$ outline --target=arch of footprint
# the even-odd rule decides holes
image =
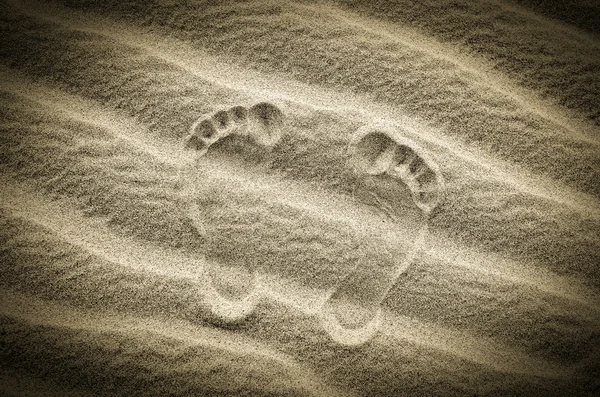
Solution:
[[[362,127],[352,135],[344,161],[354,184],[351,196],[336,192],[333,196],[311,189],[298,189],[268,167],[286,131],[283,112],[272,103],[262,102],[249,107],[236,106],[201,117],[192,126],[183,146],[194,158],[182,174],[186,195],[186,214],[206,241],[206,264],[202,297],[215,321],[222,323],[239,322],[248,317],[265,296],[263,280],[270,275],[284,272],[283,278],[298,278],[300,283],[327,291],[317,311],[321,325],[334,341],[345,345],[360,345],[373,338],[381,324],[383,301],[413,260],[424,240],[430,215],[443,199],[444,181],[434,161],[413,142],[386,128]]]

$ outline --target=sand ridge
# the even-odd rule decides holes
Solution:
[[[47,11],[43,12],[36,9],[24,8],[38,17],[78,30],[87,31],[106,36],[143,50],[156,57],[192,73],[213,84],[217,84],[259,99],[269,98],[297,102],[301,99],[303,104],[313,107],[343,111],[346,117],[350,116],[359,120],[384,120],[389,124],[401,126],[413,139],[433,144],[436,149],[460,157],[497,174],[498,180],[511,183],[530,194],[536,194],[551,200],[559,199],[563,204],[580,206],[588,211],[600,211],[600,201],[594,196],[589,196],[563,185],[555,180],[545,180],[538,175],[533,175],[526,179],[527,172],[526,168],[500,161],[473,147],[466,151],[464,145],[453,137],[444,136],[444,131],[433,127],[415,118],[411,118],[394,108],[367,100],[353,93],[313,87],[294,80],[285,79],[279,80],[277,74],[265,74],[240,68],[234,64],[232,60],[222,56],[216,57],[211,53],[202,52],[179,40],[168,38],[159,38],[147,32],[142,32],[130,26],[126,27],[115,22],[98,23],[88,19],[85,24],[74,19],[73,15],[60,8],[52,10],[63,18],[56,18]],[[586,130],[588,135],[584,138],[584,142],[596,146],[600,145],[594,134],[596,128],[584,126],[588,123],[570,124],[579,118],[566,115],[558,120],[550,117],[549,121],[575,131]],[[545,118],[561,112],[551,106],[538,104],[535,99],[523,100],[518,98],[532,94],[521,91],[516,97],[520,104],[533,102],[532,109],[546,108],[539,114]],[[506,85],[506,78],[498,77],[499,81],[497,85]],[[452,60],[460,56],[453,53],[447,57]],[[570,203],[575,196],[579,198],[577,204]],[[267,90],[269,86],[277,87],[277,90]],[[472,68],[476,71],[478,66],[476,62]],[[564,197],[557,192],[565,192]],[[437,46],[433,52],[438,53]],[[86,17],[78,15],[78,19]]]
[[[152,152],[156,153],[163,152],[170,153],[166,156],[162,156],[163,160],[170,163],[179,156],[181,151],[177,149],[178,142],[174,147],[168,144],[168,142],[162,142],[158,141],[160,142],[155,142],[155,148],[150,148],[146,146],[148,152]],[[583,204],[580,208],[582,214],[586,214],[587,216],[595,214],[593,212],[590,214],[589,212],[594,210],[594,205],[590,206],[589,202],[588,204]],[[141,140],[144,140],[148,142],[156,141],[156,139],[151,139],[148,137],[142,137],[138,134]],[[111,114],[107,114],[105,117],[109,119],[116,117],[115,115]],[[185,162],[185,155],[179,164],[177,162],[178,166],[182,166]],[[69,100],[67,96],[62,102],[65,106]],[[304,206],[307,205],[299,202],[297,204]],[[51,97],[54,98],[54,102],[56,102],[57,97]],[[487,174],[487,169],[485,169],[481,172],[486,172]],[[109,128],[108,131],[113,131],[113,129]],[[508,176],[504,179],[511,179]],[[48,90],[44,86],[43,90]],[[128,128],[124,126],[118,128]],[[564,203],[561,199],[559,203]],[[558,188],[554,187],[555,191]],[[296,197],[303,197],[301,195]],[[351,207],[346,206],[347,209]],[[469,172],[473,172],[471,169]],[[331,200],[332,198],[327,199]],[[445,160],[449,160],[448,158]]]
[[[589,95],[565,104],[573,90],[557,93],[543,74],[514,74],[524,67],[511,58],[497,60],[503,50],[463,31],[450,16],[469,16],[466,25],[486,24],[491,15],[501,16],[494,37],[504,41],[509,30],[517,37],[530,30],[522,56],[531,60],[544,45],[560,62],[540,69],[560,78],[580,59],[585,65],[598,46],[594,37],[503,1],[465,4],[423,2],[401,10],[381,3],[319,1],[222,3],[218,5],[168,2],[94,4],[80,0],[48,3],[6,1],[0,52],[0,245],[0,374],[3,392],[19,395],[39,393],[85,395],[424,395],[592,395],[597,387],[597,351],[600,329],[598,261],[600,206],[596,188],[598,149],[597,128],[589,118],[594,86],[582,88],[586,72],[572,81]],[[568,42],[587,51],[563,61],[555,52]],[[253,291],[239,316],[235,301],[247,291]],[[447,9],[449,17],[422,14],[428,7]],[[554,27],[560,37],[543,44]],[[230,303],[229,315],[214,315]],[[445,26],[430,26],[439,16]]]
[[[589,123],[578,120],[580,116],[573,114],[565,114],[563,109],[553,104],[541,101],[533,92],[524,90],[509,79],[495,71],[492,65],[467,55],[465,50],[456,49],[408,28],[367,18],[362,18],[357,14],[342,12],[337,8],[323,4],[305,4],[297,3],[293,6],[305,8],[317,13],[323,14],[328,18],[334,18],[376,36],[381,36],[401,43],[412,48],[426,53],[433,58],[439,58],[454,65],[485,88],[493,90],[504,96],[508,96],[522,107],[529,109],[546,119],[568,130],[574,138],[592,144],[598,144],[598,139],[594,129]]]
[[[121,251],[114,252],[115,243],[111,243],[110,231],[98,234],[103,228],[84,218],[79,218],[71,211],[71,216],[78,226],[76,230],[73,226],[61,225],[64,214],[54,203],[43,204],[31,193],[21,190],[18,195],[21,199],[18,204],[3,202],[17,216],[38,222],[56,232],[60,238],[86,251],[99,256],[121,267],[126,266],[141,274],[151,272],[163,278],[181,278],[195,280],[201,273],[202,263],[190,258],[182,258],[182,263],[190,268],[184,272],[176,261],[177,253],[172,252],[162,255],[149,252],[153,249],[147,246],[138,248],[132,243],[123,244],[123,237],[119,237],[122,246]],[[408,341],[415,344],[447,352],[467,360],[471,360],[503,372],[529,373],[529,371],[536,371],[537,376],[560,376],[561,371],[555,368],[556,373],[551,375],[546,366],[553,366],[532,360],[521,353],[513,351],[505,346],[497,346],[494,351],[489,341],[482,341],[464,334],[460,336],[455,332],[403,317],[397,317],[390,313],[386,313],[381,332],[386,336],[395,340]],[[296,295],[295,289],[289,287],[293,282],[272,279],[267,281],[265,288],[270,298],[280,304],[285,304],[294,309],[299,310],[298,316],[314,316],[318,314],[292,302],[302,302],[302,295]],[[46,310],[36,309],[45,315],[37,314],[31,320],[41,321],[45,318],[50,319],[56,317]],[[326,297],[327,291],[312,291],[303,293],[314,297],[319,295]],[[99,319],[85,320],[89,327],[94,327]],[[275,293],[278,289],[268,286],[286,285],[286,290]],[[28,313],[21,303],[18,315]],[[16,307],[13,303],[1,306],[7,309]],[[465,342],[472,347],[468,350],[464,349]],[[74,320],[74,327],[82,322]],[[227,347],[237,351],[241,352],[237,347]],[[152,263],[143,263],[150,257]],[[378,338],[377,343],[387,343]],[[96,241],[96,247],[92,246],[92,241]],[[156,325],[148,329],[157,329]],[[515,357],[507,361],[510,355]],[[161,261],[161,256],[167,257]],[[500,361],[497,357],[503,357]]]

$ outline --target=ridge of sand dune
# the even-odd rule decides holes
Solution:
[[[37,103],[42,107],[52,109],[56,114],[60,114],[79,123],[96,126],[102,130],[113,132],[116,139],[123,140],[126,144],[150,155],[166,165],[174,167],[180,167],[186,162],[178,142],[176,146],[172,142],[148,135],[147,129],[142,128],[134,119],[125,117],[119,113],[109,111],[88,100],[59,91],[47,85],[37,84],[30,80],[25,79],[16,72],[0,66],[0,75],[3,79],[0,83],[0,88]]]
[[[267,395],[592,395],[598,388],[600,216],[598,155],[600,147],[590,105],[598,93],[592,80],[596,40],[572,27],[487,0],[462,4],[441,0],[405,3],[403,8],[377,1],[225,2],[101,2],[70,0],[43,5],[36,1],[2,3],[0,51],[0,373],[0,393],[33,394],[49,387],[49,393],[132,395],[248,394]],[[215,313],[214,275],[234,280],[239,262],[258,274],[255,305],[245,320],[229,323]],[[348,313],[382,312],[376,335],[363,345],[347,346],[361,329],[335,335],[323,320],[324,309],[337,292],[341,306],[353,300],[365,307]],[[437,208],[424,218],[410,211],[428,196],[415,196],[415,187],[435,187]],[[225,133],[231,108],[251,117],[234,121],[237,140]],[[436,183],[411,185],[408,179],[431,172]],[[400,162],[402,153],[414,153],[424,164]],[[381,139],[398,143],[393,160]],[[396,174],[378,174],[389,159]],[[358,151],[356,138],[361,131],[370,131]],[[430,232],[425,240],[410,238],[418,230]],[[519,59],[540,66],[534,71],[519,63]],[[386,294],[381,300],[368,300],[380,291]],[[398,277],[390,287],[390,268]],[[427,15],[428,8],[448,11]]]
[[[531,10],[528,6],[528,0],[510,0],[506,1],[498,0],[485,0],[509,11],[521,14],[545,26],[550,29],[556,29],[566,35],[574,37],[575,39],[585,41],[593,45],[598,45],[597,38],[592,32],[577,28],[573,29],[576,25],[570,23],[575,21],[566,22],[556,18],[564,15],[554,15],[555,18],[550,18],[546,15],[542,15]],[[577,4],[576,2],[573,4],[564,4],[563,7],[574,9],[581,7],[584,10],[587,4]],[[559,8],[562,4],[549,4],[546,10],[548,15],[552,15],[553,8]],[[537,11],[541,11],[541,7],[537,7]],[[588,17],[593,18],[592,13]],[[596,11],[599,9],[596,5]]]
[[[579,140],[592,144],[598,144],[597,129],[574,112],[569,113],[559,106],[540,99],[531,91],[527,91],[496,71],[491,64],[487,64],[483,59],[477,59],[447,44],[442,43],[404,26],[396,25],[372,18],[365,18],[326,4],[310,4],[296,3],[292,6],[308,9],[324,16],[323,17],[341,21],[345,24],[352,26],[369,33],[399,42],[414,49],[427,53],[431,58],[439,58],[452,64],[475,80],[476,84],[480,85],[510,98],[521,106],[558,125],[569,131],[573,139]]]
[[[38,329],[41,334],[55,332],[64,336],[62,349],[68,350],[70,344],[73,349],[82,351],[82,361],[92,360],[105,361],[113,349],[110,345],[99,351],[94,348],[94,339],[99,338],[115,339],[113,343],[123,349],[125,356],[137,357],[137,365],[145,366],[147,371],[169,383],[169,378],[176,379],[187,372],[196,373],[196,378],[188,385],[195,386],[196,394],[211,387],[218,390],[222,386],[218,377],[212,374],[223,371],[222,367],[226,362],[246,377],[230,378],[232,388],[252,387],[262,390],[272,389],[282,393],[289,386],[302,394],[311,395],[349,395],[326,384],[316,375],[289,357],[254,340],[242,338],[238,335],[232,338],[226,331],[213,328],[199,327],[173,319],[147,318],[117,313],[81,311],[64,303],[41,300],[20,293],[1,291],[0,296],[0,316],[23,323],[24,331]],[[251,370],[243,363],[249,360],[261,362]],[[148,352],[163,356],[161,361],[145,356]],[[260,376],[264,376],[262,384],[252,385]],[[171,352],[163,346],[176,347]],[[117,371],[109,366],[107,372]],[[87,352],[82,346],[91,346]],[[32,349],[25,345],[23,349]]]
[[[186,68],[189,71],[200,76],[215,76],[210,80],[219,84],[232,84],[232,79],[223,78],[224,75],[237,76],[233,84],[234,88],[248,91],[261,92],[268,97],[274,94],[261,90],[266,86],[281,86],[280,91],[285,91],[286,87],[290,86],[290,81],[281,80],[281,85],[272,80],[269,83],[269,78],[261,77],[255,84],[249,84],[250,79],[244,76],[251,77],[245,72],[236,72],[236,68],[205,61],[210,58],[196,47],[190,49],[186,44],[176,41],[155,38],[145,38],[153,35],[134,33],[135,29],[130,26],[125,29],[117,23],[112,22],[99,28],[89,28],[95,24],[88,21],[83,24],[80,22],[73,22],[69,13],[65,13],[59,10],[58,14],[63,16],[59,18],[40,11],[36,11],[28,10],[33,14],[59,24],[76,29],[98,33],[137,47],[140,47],[146,51],[167,61],[172,62],[178,66]],[[575,170],[566,171],[572,167],[579,168],[584,167],[588,173],[591,187],[596,186],[592,182],[595,177],[594,166],[586,165],[587,161],[583,162],[576,161],[568,155],[560,160],[558,158],[554,161],[549,161],[548,155],[557,156],[558,151],[555,150],[542,156],[535,154],[539,149],[538,144],[538,139],[546,139],[549,137],[529,137],[530,134],[538,135],[541,130],[545,131],[545,134],[551,133],[554,139],[558,139],[556,148],[574,144],[580,152],[579,156],[583,156],[585,151],[590,151],[589,155],[593,157],[590,147],[582,142],[575,144],[575,142],[565,143],[565,137],[551,131],[566,129],[566,131],[578,129],[581,130],[581,125],[569,125],[565,117],[559,117],[558,124],[544,118],[540,119],[539,122],[550,123],[549,128],[537,129],[532,129],[528,132],[515,135],[515,140],[523,140],[522,145],[529,148],[526,153],[520,150],[519,153],[511,153],[511,161],[517,160],[520,162],[527,158],[526,163],[532,166],[535,166],[537,171],[544,173],[549,172],[555,178],[559,179],[570,178],[569,175]],[[513,135],[516,124],[523,125],[527,128],[530,122],[538,123],[538,121],[527,120],[531,115],[525,116],[521,119],[514,121],[506,120],[506,116],[501,112],[497,114],[491,113],[485,117],[490,117],[497,118],[496,122],[505,123],[505,131],[491,134],[485,139],[501,139],[508,131]],[[427,133],[431,128],[415,125],[414,121],[407,124],[414,126],[411,128],[420,139],[426,139],[435,135],[439,136],[441,132],[437,130]],[[302,94],[302,86],[292,90],[293,98],[302,97],[309,97],[314,94],[315,90],[310,90],[310,95]],[[383,119],[390,119],[390,116],[397,117],[398,109],[388,108],[384,110]],[[346,93],[340,93],[337,97],[342,98],[347,103],[341,106],[346,107],[349,97]],[[588,143],[597,142],[592,135],[588,133],[585,139]],[[372,105],[365,107],[364,100],[358,102],[356,108],[372,108]],[[433,139],[438,139],[437,143],[445,147],[451,146],[451,142],[440,142],[438,137]],[[200,56],[193,56],[186,60],[182,60],[186,53],[193,54],[199,54]],[[479,133],[475,129],[467,128],[463,130],[469,134],[474,133]],[[547,116],[554,111],[553,110],[549,109],[540,113]],[[496,144],[492,144],[492,150],[495,151],[499,148]],[[535,105],[533,111],[539,110],[541,105]],[[401,123],[406,122],[407,117],[402,117]],[[476,152],[476,146],[470,149],[472,152]],[[172,51],[173,48],[181,48],[176,52]],[[484,118],[476,122],[481,125]],[[585,130],[593,131],[592,126]],[[486,156],[471,156],[474,157],[484,158]],[[502,101],[511,100],[503,97]],[[558,162],[561,162],[561,167],[557,167]],[[381,112],[375,116],[382,117]],[[560,124],[565,124],[565,127],[561,127]],[[549,187],[548,192],[554,189]],[[561,153],[566,153],[562,148]],[[508,80],[502,79],[502,83]],[[553,120],[557,121],[555,117],[552,117]],[[198,65],[205,65],[199,68]],[[486,142],[484,146],[489,146]],[[535,156],[536,160],[532,161]],[[462,80],[470,80],[466,78]],[[112,25],[113,27],[107,28]]]
[[[273,360],[279,365],[290,367],[298,366],[293,359],[262,344],[258,341],[247,338],[231,338],[226,330],[212,327],[200,327],[170,318],[169,320],[153,317],[138,317],[111,311],[93,313],[79,310],[75,307],[71,307],[68,302],[56,302],[38,299],[19,292],[9,291],[2,291],[0,297],[2,303],[1,310],[2,315],[20,319],[36,325],[46,324],[73,329],[85,329],[100,333],[110,331],[116,331],[126,333],[146,332],[161,334],[167,337],[184,341],[190,344],[198,344],[213,347],[228,353],[257,356],[262,359]],[[303,370],[298,367],[293,369],[299,372]]]
[[[36,198],[34,194],[15,186],[11,190],[9,182],[4,181],[3,207],[16,215],[54,232],[56,236],[68,243],[121,267],[127,267],[140,274],[153,273],[165,280],[181,278],[195,282],[202,274],[203,261],[176,251],[158,249],[127,238],[116,236],[97,220],[84,218],[71,208],[61,208],[58,203],[46,202],[40,197]],[[554,374],[558,376],[561,372],[557,367],[551,370],[551,366],[535,360],[506,346],[496,345],[490,341],[479,340],[465,333],[461,334],[430,324],[425,324],[386,312],[382,333],[394,339],[409,342],[450,353],[464,359],[488,366],[502,372],[534,373],[538,376]],[[318,305],[323,301],[315,297],[324,296],[326,291],[313,290],[301,292],[303,288],[297,289],[293,287],[294,282],[273,278],[264,286],[268,297],[274,301],[299,311],[301,316],[313,316],[318,313]],[[589,307],[584,303],[580,318],[595,322],[589,316],[598,316],[595,303],[589,302]],[[538,286],[545,284],[538,275],[535,279]],[[304,304],[307,296],[314,306]],[[561,293],[565,298],[579,300],[583,298],[565,296]],[[476,266],[467,264],[468,268],[472,269]],[[545,288],[544,293],[553,293]],[[454,260],[452,265],[458,265]],[[285,284],[284,288],[277,287]],[[572,310],[571,315],[577,314]]]
[[[597,37],[600,33],[596,22],[600,17],[600,7],[593,2],[575,0],[571,0],[549,3],[542,0],[513,0],[509,3],[519,6],[521,10],[534,14],[539,13],[550,19],[560,22],[571,27],[575,26],[582,31],[584,31],[593,37]]]
[[[489,340],[480,340],[465,333],[459,333],[430,324],[421,323],[417,320],[398,317],[388,312],[382,328],[383,335],[403,343],[408,342],[420,346],[445,352],[462,359],[472,361],[501,372],[516,373],[547,377],[561,377],[568,374],[561,366],[530,357],[512,348],[500,345]],[[155,272],[162,278],[184,277],[193,278],[194,274],[178,274],[177,255],[172,253],[165,258],[153,257],[153,248],[145,247],[146,256],[138,257],[136,245],[126,240],[121,242],[119,250],[114,252],[115,246],[110,244],[110,236],[98,233],[101,229],[92,223],[94,230],[90,236],[85,230],[90,228],[89,221],[77,217],[76,212],[70,211],[74,221],[78,221],[79,228],[70,230],[58,221],[64,215],[52,203],[46,210],[43,204],[29,202],[29,208],[27,205],[15,213],[48,227],[69,244],[74,244],[115,264],[131,268],[143,275],[156,270],[144,263],[150,259],[163,267],[163,272]],[[35,314],[28,314],[32,299],[23,297],[28,303],[19,303],[3,302],[3,315],[19,307],[18,311],[10,316],[34,316],[28,321],[73,321],[73,326],[77,328],[82,326],[89,327],[97,332],[102,331],[103,316],[92,315],[82,323],[82,319],[72,319],[64,314],[58,318],[53,310],[32,307]],[[198,341],[205,333],[209,344],[215,341],[217,347],[239,354],[243,352],[264,355],[262,351],[255,351],[256,347],[250,347],[249,351],[240,348],[236,342],[216,341],[223,331],[218,331],[207,329],[196,330],[184,334]],[[269,297],[278,303],[301,302],[301,297],[294,295],[293,283],[274,279],[269,283],[287,285],[286,290],[283,296],[270,292]],[[160,326],[161,320],[148,319],[153,325],[143,325],[155,332],[173,325],[172,319],[169,326]],[[311,316],[315,313],[305,311],[301,304],[293,303],[289,307],[300,311],[295,315]],[[126,327],[128,322],[114,320],[108,323],[107,329]],[[98,241],[98,248],[90,247],[90,239]],[[29,201],[27,195],[20,191],[23,202]],[[314,296],[325,292],[313,291],[309,295]],[[200,274],[200,266],[196,266],[197,274]],[[178,329],[179,339],[183,330]],[[77,302],[76,295],[70,298]],[[45,216],[40,216],[40,212],[45,212]],[[380,343],[389,344],[382,339]],[[22,286],[18,284],[12,288]],[[77,240],[83,240],[83,244]]]
[[[486,59],[514,81],[563,106],[583,113],[596,124],[598,119],[597,103],[600,92],[596,83],[598,76],[598,42],[597,37],[558,20],[542,16],[518,5],[513,1],[491,0],[475,1],[459,5],[450,1],[424,1],[399,7],[384,1],[365,2],[358,0],[347,2],[336,2],[339,6],[399,25],[409,26],[450,45],[459,45],[480,57]],[[563,9],[557,17],[572,17],[570,11],[586,4],[563,5]],[[542,7],[538,3],[538,8],[544,8],[548,11],[558,4],[552,4]],[[599,9],[590,4],[590,8]]]
[[[25,97],[40,101],[43,106],[51,108],[54,113],[65,113],[67,117],[97,125],[107,131],[115,132],[115,138],[124,140],[129,144],[149,154],[172,167],[180,168],[184,166],[189,159],[181,149],[169,142],[150,137],[139,127],[132,125],[133,121],[122,118],[118,118],[117,114],[106,112],[86,102],[77,103],[78,98],[50,90],[47,86],[33,90],[34,85],[29,85],[29,91]],[[542,277],[538,274],[525,276],[524,270],[518,270],[516,265],[509,266],[505,271],[502,266],[497,266],[498,260],[490,261],[485,259],[486,255],[480,253],[470,260],[464,261],[458,260],[453,264],[481,270],[509,278],[516,282],[524,282],[546,291],[565,292],[565,285],[558,280],[546,283],[540,281],[553,276]],[[315,207],[313,213],[331,217],[350,220],[359,219],[365,216],[353,215],[354,211],[348,204],[344,205],[344,209],[335,207],[344,202],[332,196],[319,201],[337,203],[324,213],[321,208]],[[312,204],[302,202],[302,197],[306,197],[306,187],[288,182],[281,181],[288,191],[285,195],[279,195],[268,199],[283,200],[289,204],[296,196],[295,203],[300,208],[306,208]],[[448,247],[441,249],[436,248],[441,241],[451,241],[446,238],[439,237],[428,253],[437,257],[448,256]],[[11,75],[10,83],[5,83],[22,96],[22,83],[15,84],[15,77]],[[459,257],[473,257],[473,253],[469,254],[460,250],[451,255],[455,259]],[[242,175],[231,175],[230,177],[237,178],[242,181],[246,178]],[[490,265],[474,265],[478,263],[483,264],[490,263]],[[589,210],[586,205],[582,210]],[[393,234],[390,230],[390,237],[393,238]],[[251,184],[244,188],[251,188]],[[360,224],[355,226],[360,229]],[[512,272],[517,271],[517,276]],[[224,168],[221,172],[226,172]]]
[[[205,262],[201,256],[178,252],[172,249],[155,247],[148,244],[141,244],[135,240],[124,236],[116,235],[107,228],[105,219],[87,218],[69,208],[77,204],[59,206],[55,204],[45,203],[41,197],[37,197],[20,189],[12,187],[10,181],[3,180],[2,206],[29,220],[37,223],[41,226],[52,230],[59,236],[84,251],[101,257],[120,266],[131,267],[137,271],[149,272],[167,278],[180,278],[194,280],[198,280]]]

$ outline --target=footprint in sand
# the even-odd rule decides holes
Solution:
[[[283,122],[283,114],[276,106],[266,102],[262,102],[248,108],[241,106],[235,106],[227,110],[220,110],[207,117],[201,118],[192,125],[190,133],[186,138],[184,144],[186,148],[198,151],[198,156],[204,155],[212,145],[226,137],[231,135],[248,137],[257,144],[266,147],[273,147],[281,138],[281,126]]]
[[[185,171],[182,178],[190,198],[198,196],[198,186],[203,183],[191,176],[196,173],[197,163],[202,162],[213,146],[218,146],[218,143],[241,143],[245,150],[251,147],[255,150],[249,156],[260,157],[261,152],[267,152],[280,141],[282,135],[283,115],[279,108],[267,102],[261,102],[249,108],[237,106],[215,112],[207,117],[202,117],[191,126],[190,133],[184,140],[184,147],[189,150],[193,150],[196,154],[192,169]],[[226,266],[207,261],[202,279],[207,282],[203,287],[204,300],[216,321],[230,323],[241,321],[253,312],[262,297],[260,275],[245,266]],[[194,199],[187,199],[188,204],[187,214],[202,235],[206,235],[206,228],[198,216],[200,212]]]
[[[381,304],[400,276],[412,262],[416,254],[422,245],[426,234],[429,216],[443,198],[444,181],[435,163],[416,144],[389,131],[366,127],[358,130],[354,135],[349,146],[350,157],[349,164],[358,177],[357,198],[369,201],[384,211],[406,230],[409,241],[413,241],[412,248],[393,264],[359,264],[353,272],[347,276],[337,288],[331,292],[323,307],[321,319],[324,328],[336,342],[346,345],[360,345],[371,339],[379,329],[382,315]]]
[[[396,229],[402,230],[402,244],[396,243],[400,249],[394,248],[393,260],[381,262],[369,259],[361,263],[331,290],[323,304],[320,316],[322,326],[336,342],[346,345],[360,345],[371,339],[379,330],[381,319],[381,304],[400,276],[412,262],[426,235],[429,216],[443,198],[444,182],[436,164],[416,144],[389,131],[364,127],[355,133],[349,145],[349,165],[356,175],[355,197],[359,206],[366,201],[374,205],[392,218]],[[207,157],[211,146],[219,142],[233,141],[227,152],[235,157],[247,156],[252,162],[276,145],[282,137],[283,115],[276,106],[266,103],[260,103],[248,109],[238,106],[225,111],[220,111],[199,120],[192,126],[190,135],[185,139],[185,146],[197,153],[197,160],[210,168]],[[260,276],[243,264],[231,266],[236,260],[231,260],[228,266],[210,263],[205,267],[207,284],[204,291],[207,305],[216,318],[225,322],[241,321],[252,313],[262,296]],[[201,211],[197,204],[191,204],[187,214],[203,235],[204,226],[199,215]],[[193,178],[186,177],[187,184],[204,185],[203,181],[190,182]],[[242,149],[237,151],[235,143],[239,139]],[[197,203],[198,191],[190,202]]]

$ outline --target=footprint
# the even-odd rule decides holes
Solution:
[[[349,148],[351,157],[350,165],[358,175],[387,175],[403,183],[408,189],[416,205],[428,216],[439,204],[442,199],[445,186],[443,179],[435,162],[431,159],[413,142],[405,138],[395,136],[390,132],[362,128],[354,135]]]
[[[192,125],[189,135],[185,138],[184,147],[198,152],[198,156],[204,155],[212,145],[230,135],[250,137],[256,144],[265,147],[272,147],[280,141],[282,135],[283,115],[280,109],[274,105],[266,102],[261,102],[248,109],[242,106],[235,106],[227,110],[220,110],[207,117],[201,118]]]
[[[199,177],[203,168],[210,168],[210,164],[203,159],[219,145],[230,145],[227,155],[244,159],[243,151],[253,152],[244,154],[250,158],[255,157],[257,151],[268,151],[281,140],[284,120],[281,110],[276,106],[266,102],[261,102],[249,108],[242,106],[235,106],[225,110],[220,110],[206,117],[202,117],[191,126],[190,133],[184,140],[184,148],[195,153],[195,161],[189,163],[189,169],[182,171],[182,181],[187,215],[200,234],[210,242],[211,231],[203,222],[200,205],[205,205],[210,198],[202,197],[207,192],[202,185],[207,184]],[[203,293],[205,304],[218,322],[232,323],[243,320],[255,310],[262,297],[261,276],[244,264],[236,263],[219,264],[208,258],[203,273]]]
[[[328,294],[320,314],[322,326],[336,342],[346,345],[360,345],[371,339],[379,330],[382,320],[381,304],[402,273],[406,270],[423,244],[427,231],[428,218],[443,198],[444,182],[436,165],[416,144],[389,131],[364,128],[357,131],[349,145],[349,164],[357,176],[356,198],[374,205],[394,220],[393,229],[399,229],[400,233],[393,232],[393,239],[385,239],[377,251],[359,255],[356,267]],[[249,108],[238,106],[215,113],[194,123],[184,145],[197,153],[197,161],[185,179],[190,187],[208,185],[201,178],[196,180],[188,175],[197,173],[196,165],[208,173],[216,166],[223,166],[238,161],[236,171],[242,172],[247,167],[246,156],[252,161],[256,157],[252,151],[258,149],[268,152],[282,137],[283,114],[276,106],[266,103],[260,103]],[[219,255],[226,254],[219,261],[207,265],[205,272],[207,283],[204,294],[206,303],[215,317],[221,321],[232,322],[243,320],[253,312],[263,295],[261,279],[250,264],[236,264],[237,253],[229,251],[220,244]],[[236,186],[225,194],[198,194],[198,189],[190,197],[188,215],[201,234],[210,235],[202,219],[205,213],[216,219],[229,215],[212,210],[210,200],[228,200],[227,204],[219,203],[214,207],[223,211],[245,202],[246,198],[235,197]],[[239,224],[240,228],[251,228],[252,220],[244,219],[228,219],[232,226],[243,221],[250,224]],[[217,162],[206,153],[214,153]],[[378,225],[372,229],[379,233]],[[237,201],[229,203],[232,198]]]
[[[324,328],[336,342],[350,346],[363,344],[372,338],[380,327],[382,319],[381,304],[400,276],[408,267],[423,244],[427,231],[427,225],[429,216],[442,200],[445,185],[442,176],[434,162],[416,144],[389,131],[367,128],[360,128],[352,138],[349,147],[349,164],[358,177],[358,198],[365,200],[381,209],[406,231],[402,233],[411,247],[408,252],[390,254],[394,259],[390,261],[381,261],[374,258],[358,264],[353,272],[346,277],[337,288],[331,291],[322,309],[321,320]]]

